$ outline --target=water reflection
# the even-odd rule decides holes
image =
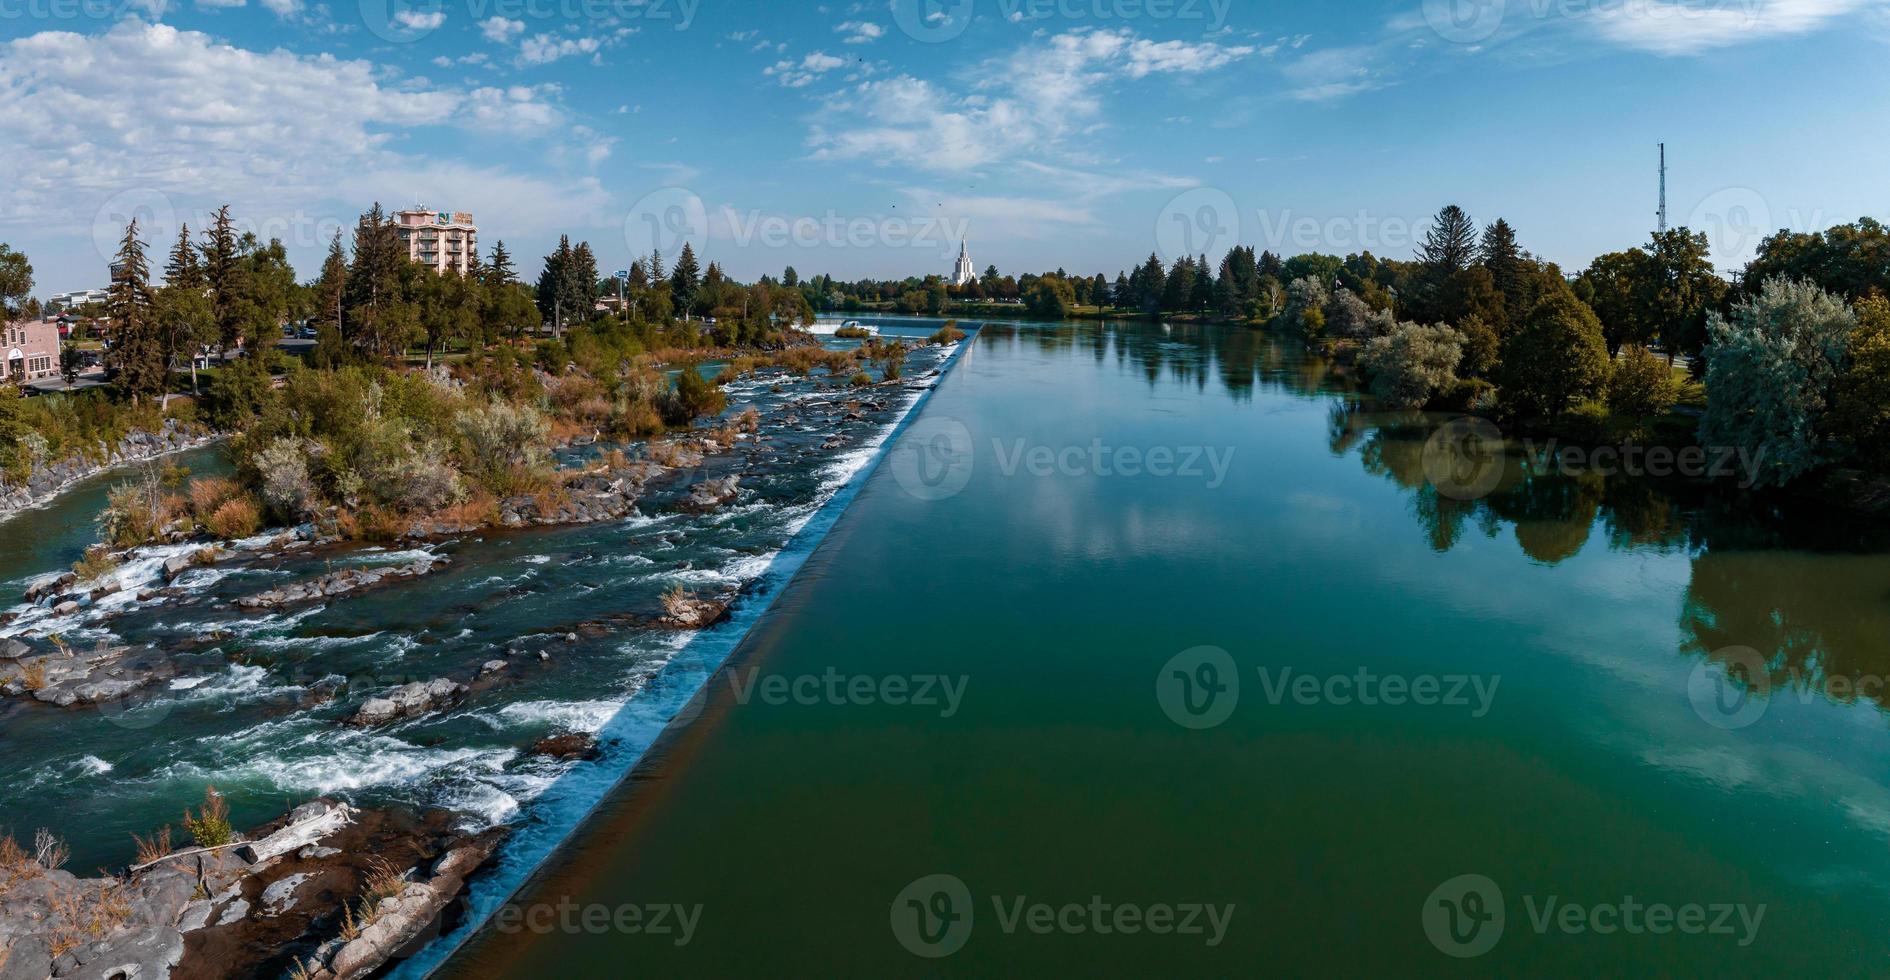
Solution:
[[[1235,404],[1252,404],[1258,392],[1327,400],[1327,448],[1336,457],[1356,457],[1364,471],[1399,488],[1421,536],[1436,553],[1451,552],[1473,536],[1500,542],[1508,532],[1524,556],[1547,567],[1570,562],[1592,548],[1617,553],[1686,557],[1690,571],[1678,624],[1681,654],[1724,662],[1733,680],[1745,683],[1743,665],[1731,663],[1728,648],[1755,648],[1764,666],[1750,682],[1771,692],[1808,692],[1836,701],[1866,700],[1890,705],[1882,679],[1890,672],[1890,536],[1881,528],[1865,528],[1811,500],[1754,494],[1720,483],[1599,472],[1564,472],[1554,457],[1515,438],[1500,458],[1501,471],[1489,493],[1466,500],[1438,490],[1426,468],[1425,449],[1450,414],[1378,411],[1358,390],[1348,370],[1287,340],[1259,331],[1203,325],[1081,322],[1056,325],[986,324],[985,343],[1029,344],[1045,355],[1077,351],[1136,373],[1151,387],[1181,385],[1204,390],[1210,383]]]

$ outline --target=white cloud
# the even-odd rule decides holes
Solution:
[[[1712,49],[1778,37],[1804,34],[1822,28],[1832,21],[1865,6],[1865,0],[1760,0],[1756,2],[1704,4],[1685,0],[1621,0],[1617,3],[1595,5],[1592,13],[1598,33],[1609,42],[1662,55],[1693,55]]]
[[[417,31],[430,31],[439,27],[446,21],[446,14],[442,11],[423,12],[410,10],[403,10],[394,15],[392,21],[396,26]]]
[[[99,36],[49,31],[0,43],[0,167],[10,178],[0,182],[0,224],[24,224],[40,236],[85,235],[101,207],[128,191],[166,197],[194,208],[216,197],[269,217],[303,209],[333,216],[372,200],[436,192],[425,182],[393,183],[358,192],[361,174],[427,171],[441,166],[406,154],[400,137],[411,131],[450,127],[515,135],[548,134],[566,123],[555,85],[455,90],[397,78],[369,61],[238,48],[201,33],[127,19]],[[459,171],[501,188],[538,181],[493,170]],[[518,199],[555,199],[565,181],[545,179],[543,188]]]
[[[849,35],[842,42],[848,44],[864,44],[873,42],[885,34],[885,28],[881,25],[875,23],[863,21],[849,21],[839,25],[834,29],[838,32]]]
[[[507,43],[514,37],[522,34],[527,26],[522,20],[509,19],[502,16],[493,16],[480,22],[480,32],[487,40],[497,43]]]
[[[763,70],[764,75],[776,77],[782,86],[792,88],[804,87],[822,75],[846,65],[845,59],[829,55],[822,51],[815,51],[805,56],[801,61],[782,60]]]
[[[1103,101],[1113,79],[1122,76],[1139,80],[1155,74],[1195,74],[1211,71],[1253,54],[1254,48],[1213,43],[1149,42],[1128,31],[1079,30],[1057,35],[981,66],[968,93],[954,93],[909,75],[862,83],[829,99],[824,118],[858,120],[858,124],[840,129],[817,125],[809,141],[816,159],[865,159],[941,171],[969,171],[1025,152],[1057,149],[1067,138],[1101,124]]]
[[[604,43],[596,37],[568,38],[558,38],[549,34],[539,34],[524,40],[521,44],[517,62],[522,65],[541,65],[574,55],[597,53]]]

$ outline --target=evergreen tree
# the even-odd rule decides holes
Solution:
[[[1213,307],[1217,288],[1217,284],[1206,255],[1202,254],[1195,263],[1196,273],[1189,304],[1190,308],[1196,311],[1205,312]]]
[[[144,253],[145,244],[137,236],[137,222],[135,217],[125,231],[115,260],[118,270],[109,291],[108,309],[113,331],[113,342],[109,352],[120,390],[131,398],[134,406],[145,396],[161,396],[168,387],[162,340],[152,311],[153,301],[149,269]]]
[[[800,280],[797,272],[793,266],[789,265],[784,270],[781,282],[783,286],[790,288],[798,287]]]
[[[572,249],[569,263],[566,268],[567,280],[565,293],[568,304],[566,320],[572,323],[586,323],[594,314],[599,291],[599,274],[593,251],[587,242],[581,242]]]
[[[197,251],[189,237],[188,225],[180,228],[180,234],[168,257],[165,273],[165,286],[154,293],[154,312],[161,349],[160,356],[167,372],[180,354],[188,358],[193,392],[198,391],[197,356],[200,349],[215,344],[219,336]],[[168,403],[168,385],[163,398]]]
[[[486,266],[484,280],[489,287],[495,289],[511,285],[516,281],[514,263],[502,240],[497,240],[492,251],[490,260]]]
[[[690,244],[686,241],[670,278],[672,303],[687,316],[693,310],[700,284],[700,275],[696,257]]]
[[[535,297],[541,319],[552,324],[554,336],[561,336],[565,309],[569,309],[569,301],[565,294],[570,280],[570,267],[573,261],[573,252],[568,235],[560,237],[559,245],[553,253],[545,257],[543,269],[539,278]]]
[[[1432,270],[1434,282],[1441,282],[1448,276],[1469,267],[1477,257],[1476,229],[1468,214],[1452,203],[1441,209],[1419,250],[1419,260]]]
[[[229,206],[225,204],[216,211],[201,248],[203,259],[203,276],[209,288],[214,320],[218,330],[218,343],[225,348],[235,345],[242,334],[247,312],[244,308],[248,296],[247,269],[240,251]]]
[[[1146,261],[1137,271],[1140,280],[1131,282],[1138,310],[1150,314],[1159,312],[1166,287],[1166,274],[1157,254],[1151,253]]]
[[[190,240],[188,225],[181,225],[179,236],[168,257],[165,274],[166,287],[203,289],[204,276],[197,252]]]
[[[1488,269],[1497,291],[1503,295],[1509,320],[1503,327],[1503,332],[1508,332],[1508,326],[1521,317],[1525,303],[1522,286],[1522,267],[1523,257],[1513,229],[1504,219],[1499,218],[1485,228],[1479,249],[1479,257],[1483,266]]]

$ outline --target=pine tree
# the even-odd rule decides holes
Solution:
[[[109,291],[108,309],[113,328],[113,340],[110,355],[120,390],[129,395],[135,406],[143,396],[161,396],[167,388],[163,346],[153,314],[153,297],[148,264],[144,254],[145,244],[137,236],[137,222],[134,218],[126,230],[116,257],[117,271]]]
[[[244,306],[248,294],[247,271],[227,203],[216,211],[204,242],[201,246],[203,276],[210,290],[211,305],[220,343],[223,348],[234,346],[242,335],[245,318]]]
[[[496,289],[511,285],[515,280],[514,263],[502,240],[497,240],[492,251],[490,260],[486,268],[485,281],[490,288]]]
[[[179,236],[168,257],[165,275],[166,287],[202,289],[204,285],[204,276],[197,252],[190,240],[188,225],[181,225]]]
[[[1197,311],[1207,311],[1213,307],[1217,289],[1217,284],[1206,255],[1202,254],[1196,262],[1196,275],[1190,300],[1190,307]]]
[[[1522,254],[1513,228],[1501,217],[1485,228],[1479,250],[1479,259],[1488,270],[1497,289],[1504,296],[1506,313],[1510,324],[1519,321],[1523,313],[1524,298],[1522,294]]]
[[[572,249],[567,235],[561,236],[558,248],[544,259],[544,266],[537,284],[536,301],[542,320],[552,324],[554,336],[561,336],[564,309],[568,308],[568,301],[565,296],[572,259]]]
[[[670,278],[672,301],[686,316],[693,310],[700,284],[700,276],[696,257],[690,244],[686,241]]]
[[[1437,282],[1470,266],[1477,257],[1476,229],[1468,214],[1452,203],[1441,209],[1419,250],[1419,259],[1433,272],[1433,281]]]
[[[572,249],[569,262],[565,268],[565,294],[567,305],[566,319],[575,323],[582,323],[589,320],[594,313],[598,294],[599,274],[593,251],[587,242],[580,242]]]
[[[347,260],[341,244],[341,234],[338,229],[334,235],[315,288],[317,306],[317,316],[333,329],[336,342],[344,342],[348,336],[344,327],[343,308],[347,278]]]

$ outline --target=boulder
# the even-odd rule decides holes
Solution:
[[[468,693],[468,686],[446,679],[409,683],[396,688],[382,697],[372,698],[365,702],[349,721],[352,725],[367,726],[380,725],[426,713],[456,703]]]
[[[736,474],[718,479],[706,480],[692,487],[688,497],[682,504],[685,509],[701,512],[712,511],[734,500],[739,492],[740,475]]]

